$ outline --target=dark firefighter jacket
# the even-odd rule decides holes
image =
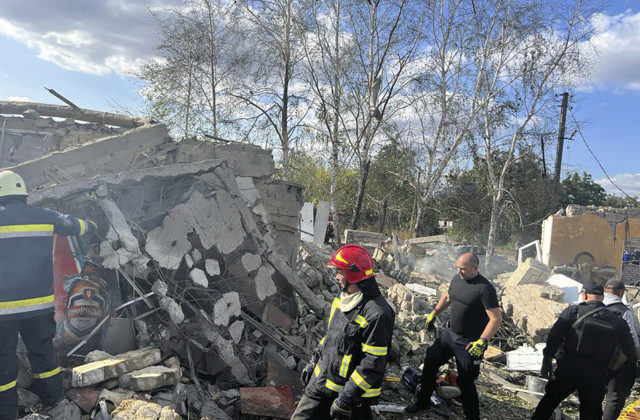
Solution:
[[[53,273],[53,233],[63,235],[81,235],[88,232],[91,227],[87,222],[48,210],[26,204],[26,197],[18,196],[0,197],[0,321],[36,316],[46,312],[54,312]]]
[[[368,404],[375,404],[379,397],[391,342],[395,316],[392,309],[381,295],[374,278],[362,281],[368,283],[363,287],[364,298],[355,308],[344,314],[340,309],[341,301],[337,296],[332,303],[326,334],[315,353],[320,353],[311,380],[304,391],[308,396],[317,400],[338,398],[339,393],[353,403],[361,399]]]
[[[560,364],[564,358],[571,358],[583,361],[591,365],[593,369],[598,369],[604,372],[607,368],[607,364],[579,356],[576,352],[578,340],[578,332],[572,326],[579,316],[598,307],[604,307],[603,302],[596,300],[591,300],[577,305],[571,305],[565,309],[550,330],[543,353],[547,357],[556,357]],[[592,316],[608,321],[615,327],[615,343],[619,345],[630,363],[634,365],[637,359],[634,343],[627,323],[616,313],[608,309],[599,312]]]

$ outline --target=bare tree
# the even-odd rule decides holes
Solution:
[[[246,44],[242,39],[242,34],[238,29],[238,20],[234,15],[236,9],[222,0],[188,0],[174,7],[154,10],[152,14],[159,32],[161,41],[157,47],[159,56],[146,63],[136,75],[147,84],[140,92],[147,101],[150,115],[164,122],[184,136],[192,134],[206,134],[219,135],[221,115],[226,113],[220,108],[220,99],[226,96],[239,63],[243,62],[247,53],[241,49]],[[234,118],[222,118],[226,121]]]
[[[388,1],[372,0],[367,2],[354,0],[349,10],[349,32],[356,47],[358,70],[348,75],[345,99],[348,103],[350,129],[347,138],[359,164],[360,176],[357,196],[350,227],[355,230],[358,225],[375,141],[381,128],[397,110],[392,103],[401,89],[399,84],[406,67],[414,58],[420,35],[424,14],[423,1],[393,0]]]
[[[344,137],[346,130],[342,115],[345,110],[345,103],[343,99],[347,74],[354,69],[353,51],[354,47],[344,31],[345,26],[344,21],[346,13],[344,0],[311,0],[305,5],[308,12],[308,31],[303,40],[305,72],[305,80],[311,88],[316,111],[317,120],[319,124],[316,128],[318,137],[325,139],[329,150],[329,163],[331,167],[330,205],[333,218],[333,224],[337,243],[340,244],[341,219],[339,215],[337,197],[338,179],[340,171],[348,158],[345,154]]]
[[[592,12],[585,1],[556,1],[543,7],[537,2],[505,2],[499,10],[501,17],[488,64],[493,70],[493,77],[484,81],[483,93],[489,100],[481,115],[481,135],[488,175],[492,189],[492,204],[485,265],[488,269],[495,249],[498,226],[510,192],[504,188],[507,171],[515,160],[517,147],[526,141],[528,132],[542,132],[535,126],[545,124],[541,119],[548,110],[556,108],[554,93],[565,89],[580,73],[585,63],[580,53],[579,44],[591,35],[591,27],[585,24],[585,16]],[[506,151],[506,156],[499,167],[492,157],[497,150]]]
[[[251,60],[248,61],[244,77],[237,73],[238,82],[234,88],[233,95],[241,103],[255,110],[256,114],[252,118],[256,124],[261,124],[264,134],[275,133],[281,152],[282,176],[286,179],[289,163],[289,156],[292,145],[296,138],[297,132],[302,125],[309,110],[305,85],[297,83],[297,68],[302,56],[300,40],[304,32],[303,21],[300,17],[301,7],[293,0],[247,0],[243,3],[245,24],[244,28],[251,40],[252,49]]]

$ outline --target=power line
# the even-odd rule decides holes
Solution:
[[[577,131],[581,138],[587,149],[590,153],[599,166],[602,171],[605,175],[611,184],[621,192],[628,198],[633,198],[623,190],[614,182],[605,169],[588,144],[575,117],[572,109],[570,109],[571,116],[576,126]]]

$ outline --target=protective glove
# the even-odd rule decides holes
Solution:
[[[481,359],[485,352],[488,347],[488,341],[483,338],[479,338],[478,340],[468,343],[465,348],[473,359]]]
[[[436,312],[434,311],[432,311],[428,316],[426,322],[426,327],[428,331],[432,331],[435,327],[435,323],[437,316]]]
[[[350,404],[345,401],[339,397],[334,400],[331,406],[330,411],[330,416],[331,420],[351,420],[351,409]]]
[[[301,379],[303,386],[307,387],[307,385],[310,381],[312,377],[314,369],[316,364],[313,362],[309,362],[302,371],[301,375]]]
[[[93,220],[89,218],[85,218],[83,219],[87,225],[87,232],[84,234],[88,233],[91,233],[97,231],[98,227],[97,223]]]
[[[544,378],[551,378],[553,371],[552,357],[548,357],[544,356],[542,361],[541,370],[541,376]]]

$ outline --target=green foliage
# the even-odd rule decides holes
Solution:
[[[587,205],[594,205],[598,206],[605,205],[607,200],[607,195],[603,187],[593,181],[591,174],[583,172],[582,176],[576,172],[572,172],[562,182],[562,205],[566,207],[568,204]]]
[[[504,187],[506,194],[498,228],[497,239],[499,243],[505,243],[516,238],[523,241],[539,238],[541,221],[555,210],[553,198],[552,181],[546,177],[541,160],[529,150],[524,150],[510,166],[506,175]],[[448,188],[437,197],[437,204],[442,213],[441,220],[453,221],[453,227],[448,233],[455,238],[480,243],[485,243],[488,234],[492,202],[492,190],[489,179],[485,160],[476,155],[471,169],[448,173],[447,179]],[[492,154],[496,171],[503,166],[506,152],[499,151]]]
[[[363,229],[377,230],[380,226],[384,203],[387,202],[386,231],[394,229],[406,229],[412,216],[414,196],[412,182],[415,168],[414,163],[415,151],[401,146],[396,142],[391,142],[380,150],[370,168],[369,177],[361,215],[362,219]],[[304,200],[316,204],[321,200],[329,200],[331,183],[332,171],[321,157],[315,157],[303,152],[296,152],[291,157],[288,180],[304,186]],[[359,182],[359,173],[357,168],[340,168],[338,177],[337,200],[338,210],[344,213],[343,220],[350,220],[355,205]]]

